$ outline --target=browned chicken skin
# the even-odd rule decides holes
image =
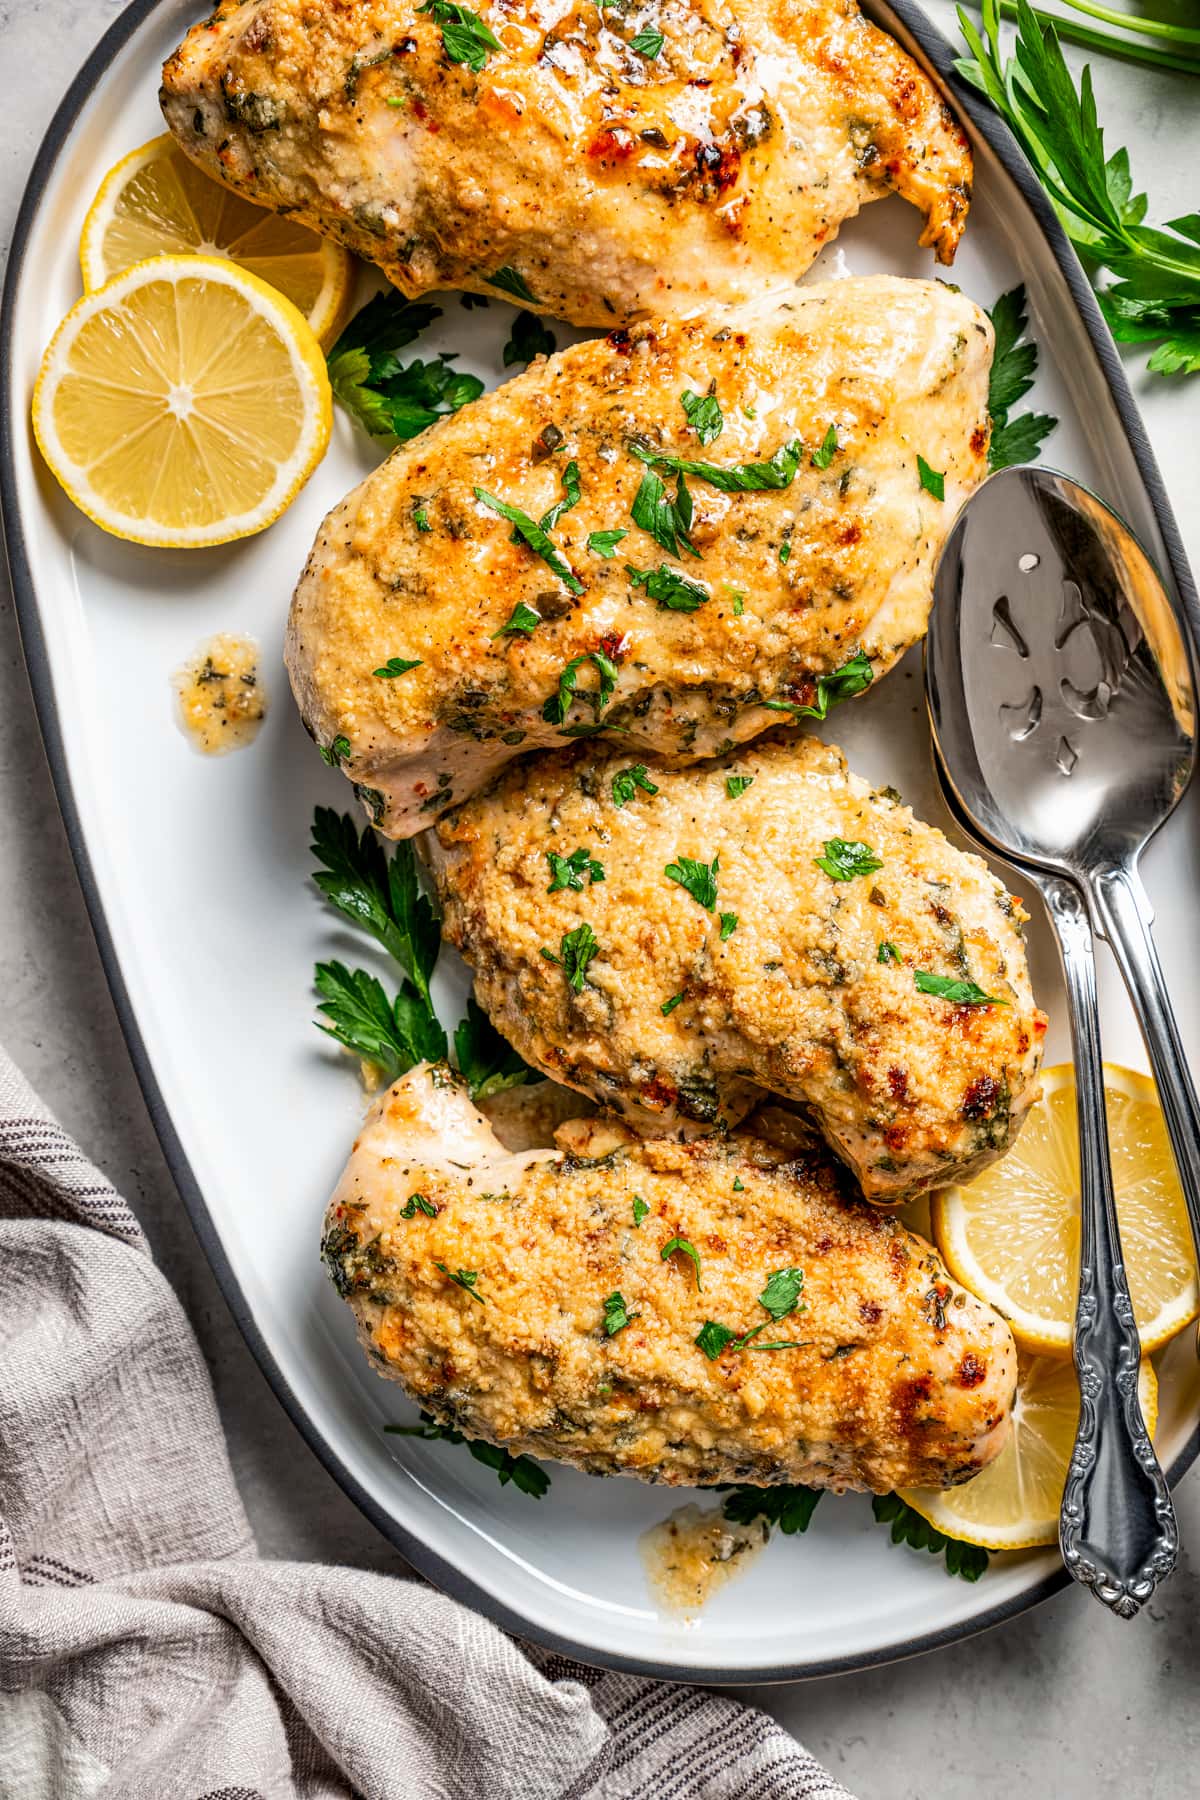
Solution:
[[[161,99],[167,122],[181,145],[204,169],[259,204],[287,211],[376,264],[410,297],[447,286],[514,295],[529,305],[577,323],[604,326],[646,315],[681,315],[791,283],[862,204],[894,188],[925,215],[922,241],[950,263],[965,221],[971,182],[970,148],[932,84],[896,42],[865,20],[852,0],[636,0],[629,6],[597,6],[593,0],[479,0],[485,36],[471,62],[450,60],[455,36],[412,0],[248,0],[221,8],[192,30],[165,66]]]
[[[744,1481],[886,1491],[901,1486],[947,1487],[969,1479],[1002,1449],[1017,1375],[1013,1338],[1001,1318],[952,1282],[933,1248],[892,1219],[843,1198],[834,1168],[821,1152],[787,1155],[765,1139],[740,1133],[690,1142],[652,1141],[578,1121],[559,1129],[560,1151],[506,1152],[444,1066],[413,1069],[377,1102],[362,1131],[328,1210],[322,1253],[378,1372],[398,1380],[437,1419],[512,1450],[566,1461],[595,1474],[625,1474],[674,1485]],[[682,1238],[695,1254],[669,1251]]]

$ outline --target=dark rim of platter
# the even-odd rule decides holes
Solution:
[[[1065,1569],[1054,1572],[1014,1598],[950,1627],[902,1639],[863,1654],[742,1668],[679,1666],[600,1652],[530,1622],[478,1586],[397,1522],[348,1471],[300,1404],[266,1345],[233,1272],[156,1081],[122,977],[74,799],[17,496],[14,421],[25,414],[26,396],[14,394],[13,341],[17,297],[31,230],[65,142],[101,78],[139,26],[159,7],[163,0],[133,0],[106,31],[65,94],[38,151],[14,228],[0,318],[0,495],[17,614],[44,743],[68,838],[109,986],[148,1109],[175,1181],[234,1318],[276,1395],[322,1464],[381,1532],[429,1579],[513,1632],[587,1663],[643,1675],[707,1684],[779,1682],[853,1671],[936,1650],[1016,1616],[1069,1584]],[[950,93],[956,107],[991,148],[1038,222],[1081,316],[1154,509],[1192,638],[1200,642],[1200,605],[1164,485],[1117,352],[1086,277],[1041,187],[1011,134],[983,100],[954,74],[954,50],[911,0],[865,0],[870,11],[892,16]],[[1200,1452],[1200,1425],[1168,1471],[1175,1483]]]

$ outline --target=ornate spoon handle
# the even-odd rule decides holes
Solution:
[[[1060,1512],[1060,1544],[1066,1569],[1120,1617],[1132,1618],[1175,1564],[1179,1536],[1170,1495],[1142,1417],[1138,1395],[1140,1347],[1121,1254],[1108,1143],[1092,933],[1082,893],[1071,882],[1030,870],[1040,886],[1059,940],[1067,992],[1076,1069],[1081,1185],[1080,1271],[1073,1354],[1081,1391],[1080,1419]]]

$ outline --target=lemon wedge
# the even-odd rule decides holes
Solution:
[[[1009,1154],[968,1184],[943,1190],[932,1199],[932,1228],[937,1247],[955,1278],[1007,1318],[1020,1345],[1047,1355],[1070,1354],[1079,1262],[1079,1179],[1075,1082],[1070,1064],[1043,1071],[1043,1093]],[[1114,1182],[1123,1251],[1144,1356],[1159,1348],[1197,1316],[1200,1300],[1194,1252],[1185,1207],[1156,1090],[1149,1077],[1105,1063],[1104,1078]]]
[[[80,261],[85,292],[93,292],[136,263],[161,255],[199,254],[231,260],[284,294],[305,317],[315,335],[328,344],[342,320],[351,287],[354,265],[349,253],[292,219],[262,209],[213,181],[189,160],[170,134],[161,135],[124,157],[105,176],[84,221],[80,244]]]
[[[945,1536],[996,1550],[1017,1550],[1056,1543],[1062,1493],[1078,1423],[1079,1390],[1073,1365],[1059,1358],[1032,1356],[1019,1354],[1019,1377],[1010,1438],[998,1456],[970,1481],[949,1490],[901,1489],[901,1498]],[[1152,1437],[1157,1423],[1157,1383],[1151,1363],[1144,1359],[1139,1370],[1139,1397],[1144,1421]]]
[[[300,311],[266,282],[229,262],[192,256],[155,258],[137,265],[78,302],[59,327],[44,356],[33,399],[33,428],[46,463],[72,500],[103,529],[119,537],[154,546],[203,547],[258,533],[280,515],[312,473],[329,443],[332,403],[324,355]]]

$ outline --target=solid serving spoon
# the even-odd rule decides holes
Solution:
[[[1197,1248],[1200,1252],[1200,1114],[1150,932],[1153,914],[1136,868],[1145,843],[1180,801],[1196,759],[1194,684],[1189,647],[1153,566],[1127,528],[1101,501],[1068,478],[1045,469],[1013,468],[990,478],[962,511],[941,554],[926,659],[927,698],[942,781],[958,818],[1036,881],[1046,902],[1062,951],[1077,1075],[1081,1185],[1080,1279],[1074,1355],[1081,1388],[1080,1425],[1063,1497],[1060,1538],[1066,1568],[1122,1616],[1133,1616],[1174,1563],[1179,1541],[1170,1497],[1142,1419],[1136,1391],[1140,1349],[1121,1255],[1108,1148],[1092,938],[1093,927],[1110,941],[1139,1018],[1161,1098]]]

